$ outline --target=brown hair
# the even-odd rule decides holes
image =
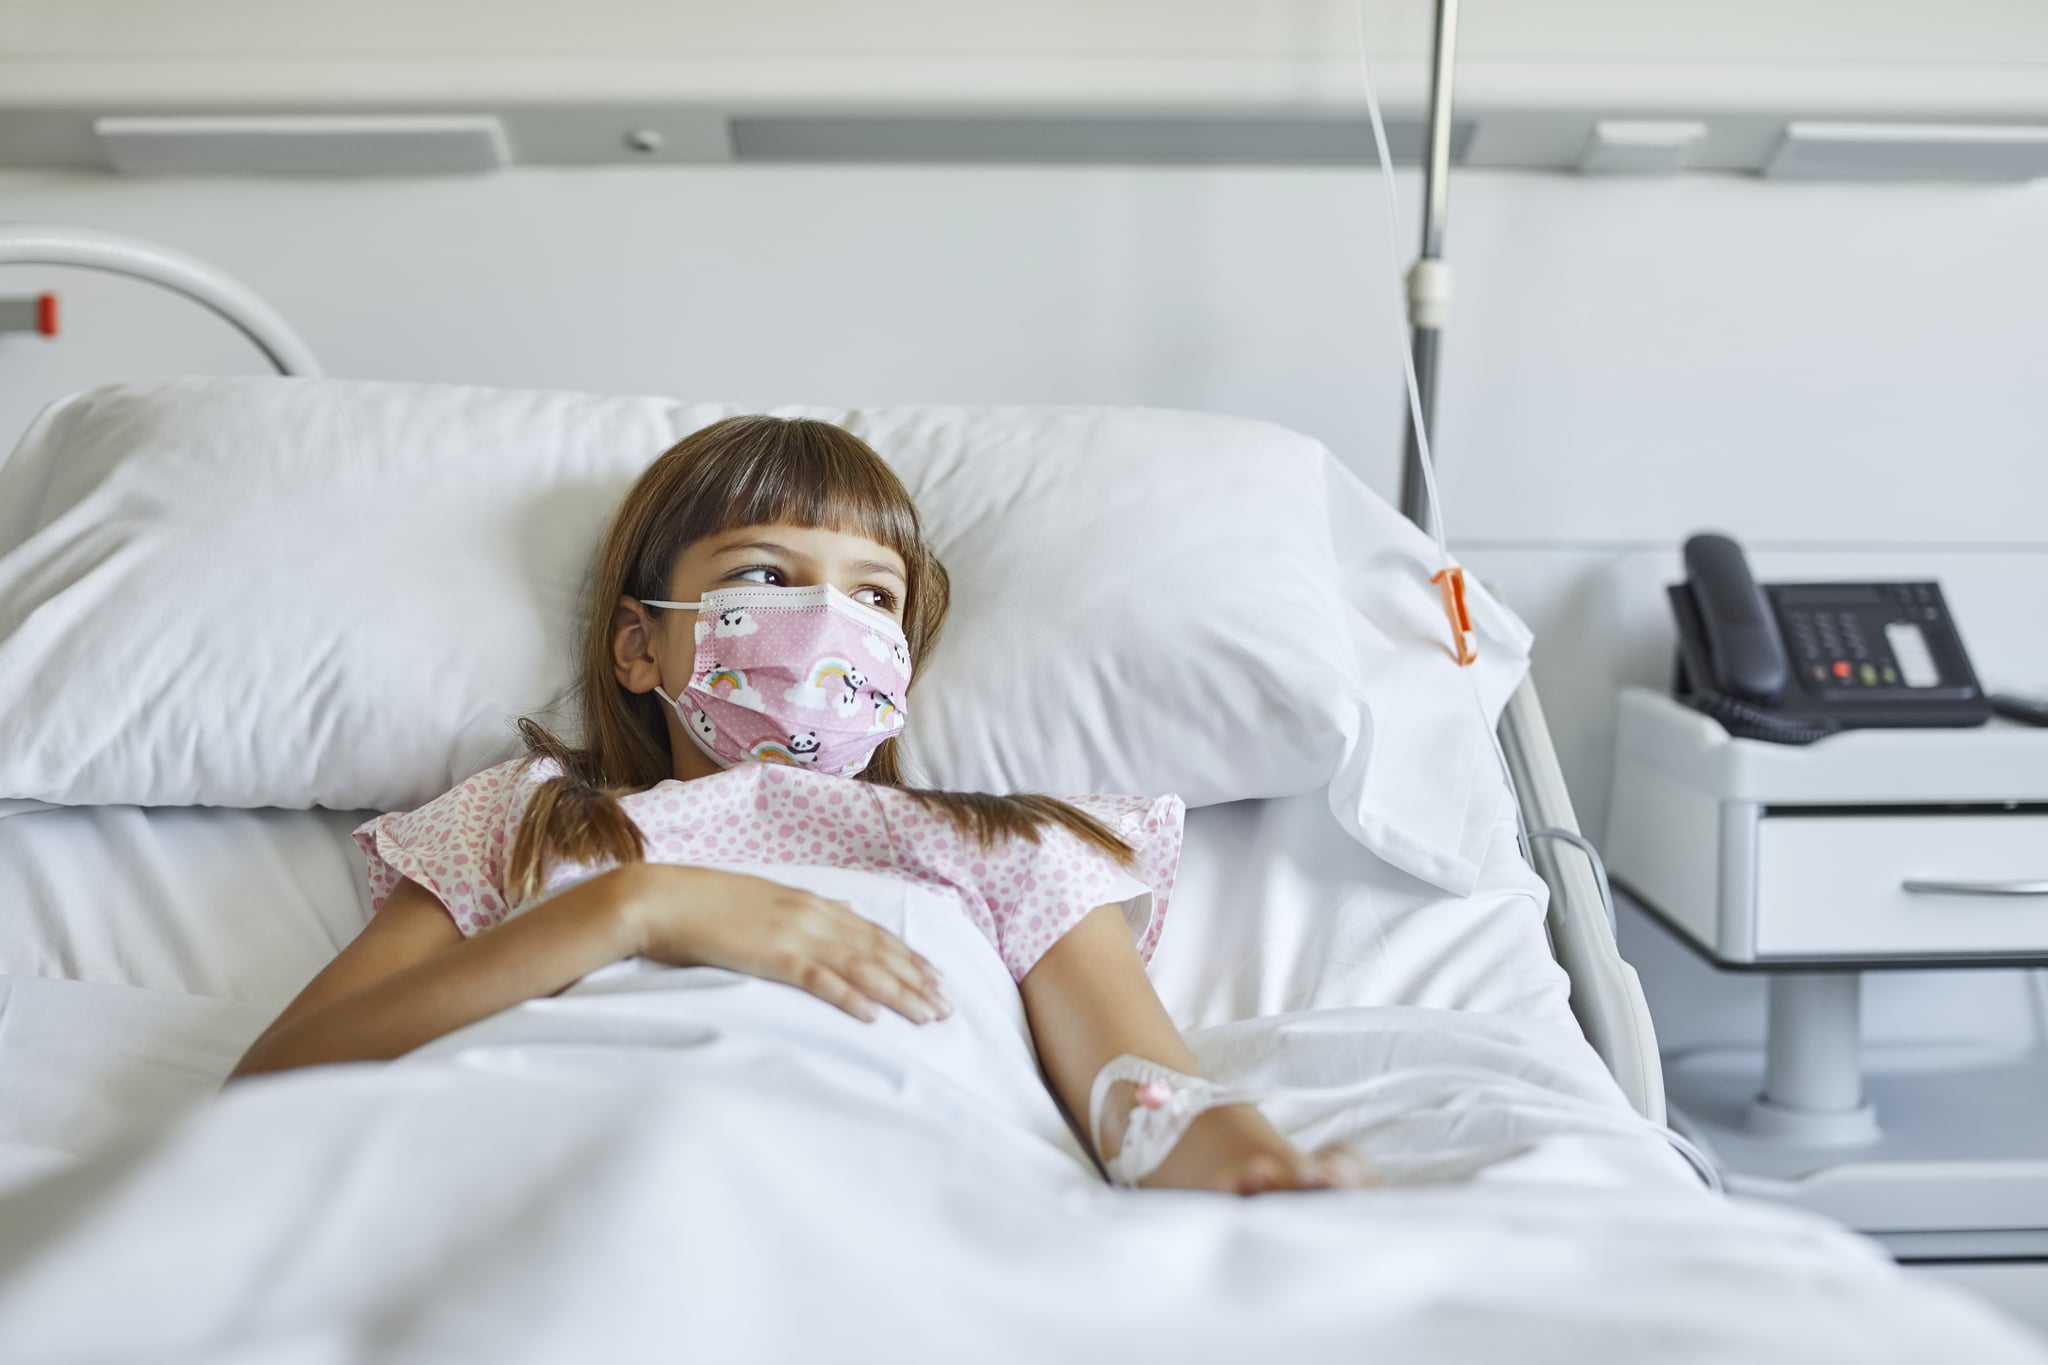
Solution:
[[[630,862],[644,858],[642,835],[615,799],[674,776],[663,702],[655,694],[632,694],[617,683],[613,669],[613,608],[621,596],[662,599],[678,557],[695,541],[728,530],[776,522],[859,534],[895,550],[907,567],[903,623],[914,671],[921,668],[939,635],[950,600],[949,576],[925,542],[916,509],[900,480],[873,449],[846,430],[822,421],[756,415],[729,418],[690,434],[644,470],[614,516],[596,562],[576,692],[583,744],[568,745],[530,717],[518,723],[532,759],[550,758],[562,772],[539,785],[522,816],[507,866],[506,891],[517,901],[537,895],[554,860]],[[1056,823],[1126,865],[1133,850],[1102,822],[1064,802],[1040,795],[1001,796],[904,788],[897,738],[878,746],[859,779],[901,789],[946,816],[986,847],[1009,837],[1038,842],[1042,827]]]

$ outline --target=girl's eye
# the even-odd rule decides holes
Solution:
[[[729,575],[729,579],[772,585],[782,585],[784,581],[782,571],[771,566],[762,565],[740,569]]]
[[[896,602],[894,595],[885,589],[872,586],[866,586],[856,590],[852,595],[853,600],[875,608],[884,612],[893,612]]]

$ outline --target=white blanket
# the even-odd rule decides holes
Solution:
[[[858,873],[807,873],[801,878],[895,929],[945,970],[955,1017],[921,1030],[894,1018],[865,1026],[794,990],[717,972],[620,964],[563,995],[498,1014],[393,1064],[334,1067],[240,1084],[153,1147],[103,1155],[0,1201],[0,1361],[1040,1360],[1777,1361],[2041,1360],[2029,1343],[1959,1295],[1907,1280],[1871,1245],[1811,1218],[1732,1206],[1706,1193],[1658,1135],[1632,1118],[1590,1052],[1560,1023],[1406,1008],[1324,1011],[1203,1030],[1193,1041],[1219,1078],[1296,1087],[1268,1109],[1302,1143],[1351,1142],[1394,1183],[1382,1190],[1257,1198],[1108,1190],[1092,1171],[1037,1075],[1016,992],[988,944],[940,897]]]

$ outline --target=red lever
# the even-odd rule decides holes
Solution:
[[[37,332],[46,337],[58,336],[59,326],[58,297],[53,293],[44,293],[37,298]]]

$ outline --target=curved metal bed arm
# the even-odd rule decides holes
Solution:
[[[1662,1124],[1666,1119],[1663,1079],[1654,1028],[1637,973],[1620,955],[1598,881],[1587,858],[1562,840],[1541,840],[1528,849],[1531,862],[1551,890],[1547,927],[1553,951],[1571,981],[1570,1005],[1586,1037],[1640,1115]],[[1503,711],[1500,733],[1528,829],[1579,830],[1533,682],[1526,677]]]
[[[171,290],[211,310],[247,337],[282,375],[318,377],[323,371],[309,346],[275,309],[247,286],[201,260],[145,240],[94,230],[45,225],[0,225],[0,265],[28,264],[79,267],[127,276]]]

